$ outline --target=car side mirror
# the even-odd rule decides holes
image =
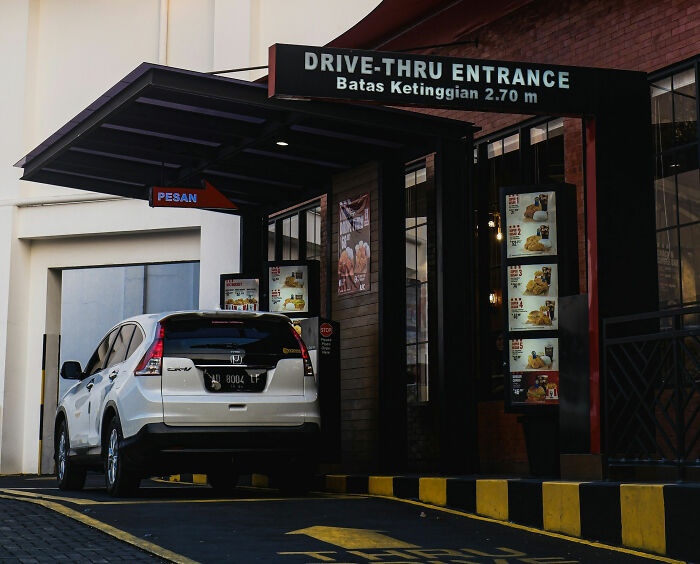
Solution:
[[[82,379],[83,375],[83,371],[80,363],[76,361],[67,361],[63,363],[61,368],[60,373],[61,378],[69,380],[78,380]]]

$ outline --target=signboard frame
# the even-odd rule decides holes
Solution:
[[[548,296],[556,302],[556,315],[560,310],[559,306],[563,296],[577,294],[579,285],[578,280],[579,271],[578,258],[578,237],[576,215],[576,187],[571,184],[561,183],[556,184],[525,185],[506,187],[501,187],[499,195],[501,218],[504,234],[501,243],[502,269],[502,301],[504,373],[505,381],[504,391],[506,410],[510,412],[533,414],[553,413],[558,410],[560,399],[555,403],[527,403],[515,402],[513,396],[514,374],[522,374],[524,379],[529,371],[511,370],[511,341],[517,339],[530,340],[535,339],[548,340],[557,339],[557,349],[561,341],[559,329],[520,329],[510,330],[510,301],[509,270],[511,266],[556,265],[558,296]],[[533,255],[508,257],[509,234],[508,227],[514,223],[508,221],[508,196],[516,195],[529,195],[528,201],[535,202],[534,197],[544,193],[553,193],[556,199],[555,216],[550,224],[556,236],[556,254],[550,254],[534,252]],[[557,350],[557,385],[560,386],[562,381],[561,351]],[[537,374],[551,372],[545,366],[537,370]],[[561,399],[561,388],[557,395]]]
[[[320,314],[320,262],[317,260],[282,260],[278,261],[267,261],[265,267],[264,275],[265,298],[266,311],[271,311],[270,269],[274,267],[305,267],[309,279],[305,282],[307,291],[308,307],[306,312],[296,311],[289,311],[275,312],[287,315],[291,318],[303,318],[318,317]]]
[[[225,288],[227,280],[255,280],[258,284],[258,295],[257,299],[258,307],[256,311],[260,311],[263,301],[263,292],[262,283],[259,277],[249,273],[229,273],[220,275],[220,294],[219,307],[221,310],[225,310]]]

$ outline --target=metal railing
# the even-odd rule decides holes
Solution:
[[[685,471],[691,467],[700,467],[700,307],[685,308],[612,318],[603,320],[602,396],[604,408],[605,448],[609,466],[662,466],[676,469],[678,479],[684,479]]]

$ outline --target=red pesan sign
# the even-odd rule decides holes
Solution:
[[[149,205],[152,207],[167,207],[190,208],[215,209],[227,209],[236,210],[239,208],[223,194],[207,181],[203,181],[205,185],[204,189],[188,188],[152,187],[149,196]]]

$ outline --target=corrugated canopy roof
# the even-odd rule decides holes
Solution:
[[[394,109],[338,103],[268,100],[266,86],[217,76],[143,63],[77,116],[24,157],[17,165],[25,169],[21,179],[147,200],[150,186],[198,187],[205,178],[241,207],[254,206],[264,210],[279,209],[316,196],[326,190],[329,176],[361,163],[391,155],[407,160],[435,151],[437,137],[460,138],[471,135],[475,128],[471,124]],[[287,141],[288,147],[277,146],[277,141]]]

